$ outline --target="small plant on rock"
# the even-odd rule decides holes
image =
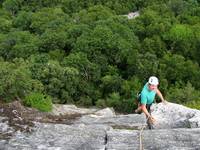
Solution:
[[[41,111],[47,112],[52,110],[52,101],[50,96],[39,93],[32,93],[28,95],[27,95],[24,100],[23,102],[25,106],[32,107],[37,109]]]

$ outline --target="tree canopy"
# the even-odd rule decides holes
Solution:
[[[180,103],[192,107],[200,108],[200,83],[198,82],[200,74],[200,2],[196,0],[129,0],[125,1],[121,0],[90,0],[86,1],[80,0],[41,0],[37,1],[33,0],[0,0],[0,7],[0,99],[4,101],[21,100],[33,101],[37,98],[43,100],[48,99],[54,103],[71,104],[71,103],[84,106],[113,107],[118,111],[125,112],[132,112],[135,106],[133,102],[136,96],[151,75],[157,76],[160,81],[160,89],[166,99],[170,101]],[[129,19],[126,15],[131,12],[138,12],[139,16],[133,19]]]

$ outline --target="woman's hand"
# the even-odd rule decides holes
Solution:
[[[162,103],[166,105],[169,103],[165,100],[162,100]]]
[[[155,124],[156,120],[154,117],[150,116],[149,118],[149,122],[153,124]]]

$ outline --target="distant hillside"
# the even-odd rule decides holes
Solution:
[[[131,112],[135,106],[133,102],[136,96],[151,75],[157,76],[160,80],[160,84],[159,88],[162,92],[167,100],[186,105],[195,108],[200,108],[200,82],[198,82],[200,74],[200,55],[199,51],[200,47],[200,5],[199,1],[182,0],[129,0],[125,1],[117,0],[97,0],[93,1],[73,0],[43,0],[37,1],[31,0],[27,1],[23,0],[1,0],[0,5],[0,97],[1,101],[6,101],[20,100],[25,101],[33,98],[38,99],[38,94],[45,99],[48,95],[53,103],[61,103],[74,104],[84,106],[113,107],[118,111],[127,112]],[[137,12],[141,15],[134,19],[129,19],[125,16],[130,12]]]

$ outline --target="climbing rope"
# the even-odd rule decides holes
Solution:
[[[141,129],[140,132],[139,136],[140,140],[139,138],[140,144],[140,150],[144,150],[144,148],[142,142],[142,135],[143,131],[146,126],[145,124]],[[149,119],[149,115],[147,118],[147,123]]]
[[[143,126],[140,131],[139,137],[140,137],[139,141],[140,139],[140,150],[143,150],[142,138],[142,134],[143,130],[145,127],[146,126]]]

